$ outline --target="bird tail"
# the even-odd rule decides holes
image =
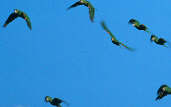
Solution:
[[[150,35],[151,35],[151,32],[148,30],[145,31]]]
[[[67,105],[69,107],[70,105],[68,102],[64,101],[62,102]]]
[[[160,99],[160,96],[159,96],[155,99],[156,101]]]
[[[135,51],[135,49],[129,47],[122,43],[121,44],[121,45],[130,51]]]
[[[7,25],[8,24],[4,24],[3,27],[6,27]]]

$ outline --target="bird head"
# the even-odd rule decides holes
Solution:
[[[49,96],[46,96],[45,99],[46,102],[48,102],[52,100],[53,99]]]
[[[17,13],[18,13],[19,10],[18,9],[14,9],[14,12]]]
[[[155,35],[151,35],[151,39],[150,40],[151,42],[155,40],[156,38],[156,36]]]
[[[130,19],[128,23],[131,24],[133,24],[137,21],[134,19]]]

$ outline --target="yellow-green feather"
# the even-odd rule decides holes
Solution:
[[[92,22],[94,21],[95,9],[91,3],[89,2],[88,1],[89,14],[90,18]]]
[[[118,41],[115,37],[107,27],[104,21],[103,22],[102,20],[101,25],[106,32],[113,38],[113,40],[118,42]]]

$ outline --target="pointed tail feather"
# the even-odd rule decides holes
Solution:
[[[4,24],[3,27],[6,27],[7,25],[8,24]]]
[[[160,96],[159,96],[155,99],[156,101],[160,99]]]
[[[151,34],[152,33],[148,30],[144,31],[147,32],[150,36]]]
[[[70,105],[68,102],[64,101],[62,102],[67,105],[69,107]]]
[[[121,45],[130,51],[134,51],[136,50],[127,46],[122,43],[121,44]]]
[[[165,45],[163,45],[164,47],[171,48],[171,42],[167,41]],[[167,44],[167,45],[166,46],[166,44]]]

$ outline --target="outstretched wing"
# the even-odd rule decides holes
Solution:
[[[32,28],[30,19],[27,14],[23,12],[18,10],[19,12],[18,13],[19,17],[23,18],[27,23],[27,25],[31,31]]]
[[[6,20],[4,25],[2,26],[5,27],[11,22],[18,17],[18,14],[14,13],[11,13],[7,20]]]
[[[81,5],[83,4],[79,1],[75,3],[66,9],[70,9],[80,5]]]
[[[131,51],[134,51],[134,49],[129,47],[124,44],[120,42],[121,45],[127,49]]]
[[[27,25],[31,31],[32,28],[30,19],[27,14],[21,11],[19,11],[18,15],[19,13],[19,17],[23,18],[27,23]]]
[[[131,51],[133,51],[135,50],[131,48],[118,41],[115,37],[106,26],[103,20],[101,23],[101,24],[104,30],[112,37],[114,41],[118,42],[124,47]]]
[[[165,96],[167,96],[166,92],[161,91],[157,93],[159,94],[158,95],[156,99],[157,100],[161,99]]]
[[[101,25],[106,32],[112,37],[114,41],[118,41],[115,37],[110,31],[107,27],[104,21],[103,22],[102,20]]]
[[[90,19],[93,23],[94,20],[95,8],[93,6],[89,1],[88,3],[89,13]]]
[[[31,31],[32,29],[31,22],[29,17],[28,17],[26,14],[25,19],[27,23],[27,25],[30,29]]]

